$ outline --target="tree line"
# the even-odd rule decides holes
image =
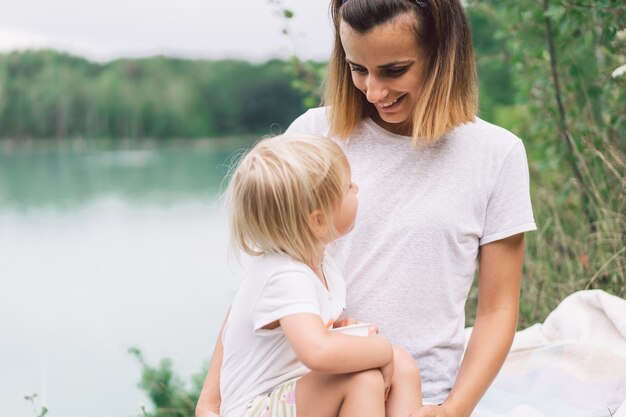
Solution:
[[[274,60],[258,64],[235,60],[212,61],[175,59],[161,56],[141,59],[121,59],[106,63],[94,63],[83,58],[52,50],[14,52],[0,55],[0,138],[66,138],[71,137],[102,138],[192,138],[247,134],[264,134],[286,126],[303,111],[303,94],[291,87],[295,77],[286,70],[285,62]]]

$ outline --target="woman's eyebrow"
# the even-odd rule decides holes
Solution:
[[[381,65],[377,68],[386,68],[390,67],[407,65],[411,65],[416,61],[412,60],[406,60],[404,61],[396,61],[382,65]]]
[[[346,58],[347,59],[345,59],[348,64],[356,66],[362,66],[358,64]]]
[[[395,61],[385,64],[379,66],[377,67],[383,69],[396,66],[408,65],[411,65],[416,61],[412,60],[407,60],[403,61]],[[362,65],[354,62],[346,58],[346,63],[347,61],[350,65],[362,67]]]

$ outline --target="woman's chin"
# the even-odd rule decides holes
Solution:
[[[409,136],[411,135],[410,122],[405,114],[392,114],[377,112],[376,115],[375,120],[380,126],[393,133]]]
[[[381,120],[387,124],[396,125],[400,125],[405,123],[407,118],[403,116],[405,115],[398,115],[380,114],[379,112],[379,117]]]

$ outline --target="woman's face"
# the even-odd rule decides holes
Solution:
[[[417,44],[412,26],[414,19],[411,14],[402,15],[363,34],[359,33],[342,21],[340,25],[340,37],[346,56],[346,60],[352,72],[353,83],[366,97],[375,108],[374,120],[384,128],[394,133],[411,135],[412,129],[411,123],[421,83],[424,59],[422,50]]]

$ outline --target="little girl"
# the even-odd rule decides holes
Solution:
[[[406,417],[421,404],[421,382],[415,361],[408,352],[396,347],[372,329],[366,338],[328,331],[341,314],[345,304],[345,285],[341,274],[324,249],[327,244],[349,232],[355,223],[358,186],[352,182],[350,168],[341,148],[330,139],[312,135],[284,135],[260,141],[241,161],[232,176],[227,193],[232,239],[239,249],[253,257],[246,277],[233,302],[222,334],[223,352],[220,380],[220,413],[223,417],[294,416],[303,417],[357,417]]]

